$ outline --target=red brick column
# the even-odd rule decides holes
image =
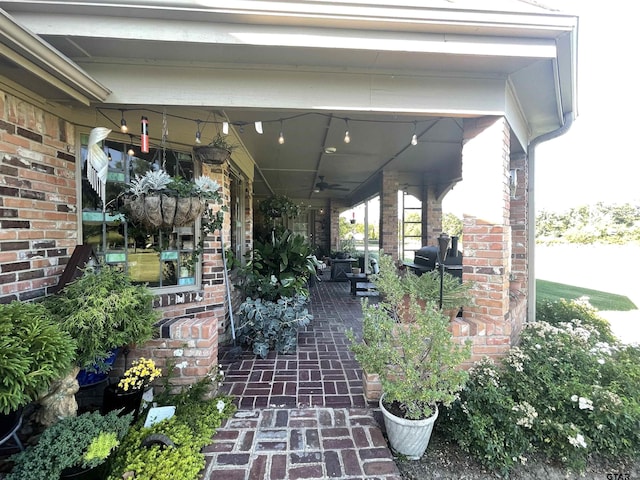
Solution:
[[[328,217],[330,241],[330,250],[335,251],[340,248],[339,229],[339,216],[341,212],[345,210],[345,204],[334,199],[329,199]]]
[[[464,193],[466,200],[463,223],[464,241],[464,280],[476,283],[473,292],[475,306],[465,308],[463,320],[456,320],[453,327],[454,333],[459,336],[469,335],[473,342],[473,362],[485,355],[498,356],[504,354],[511,344],[512,325],[509,316],[509,281],[511,246],[511,229],[509,215],[509,176],[510,132],[506,120],[500,116],[464,120],[464,139],[462,164]]]
[[[528,240],[530,234],[528,226],[529,204],[528,189],[528,159],[524,154],[511,159],[510,168],[517,178],[515,188],[510,188],[510,221],[512,233],[511,240],[512,248],[511,252],[510,291],[510,313],[513,326],[512,335],[512,343],[517,341],[523,324],[526,320],[528,299],[526,294],[528,286],[528,265],[529,261]]]
[[[442,200],[436,197],[434,186],[428,186],[423,189],[422,208],[422,246],[431,245],[437,245],[437,238],[442,232],[442,220],[443,216],[442,209]],[[452,232],[444,232],[450,234]]]
[[[380,246],[384,251],[385,254],[390,254],[396,261],[398,258],[398,196],[399,183],[397,172],[382,171],[382,176],[380,198]]]

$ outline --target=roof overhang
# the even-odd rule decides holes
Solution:
[[[75,64],[37,36],[25,28],[4,11],[0,9],[0,60],[3,65],[2,74],[17,84],[31,86],[36,90],[50,92],[54,89],[58,98],[61,94],[65,99],[72,99],[87,105],[94,101],[105,101],[111,91],[91,77]]]

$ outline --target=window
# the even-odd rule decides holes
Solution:
[[[168,150],[150,149],[149,154],[138,153],[131,155],[127,154],[128,145],[118,142],[104,141],[104,149],[110,159],[106,189],[106,209],[103,210],[102,201],[87,180],[86,165],[88,134],[81,137],[82,213],[82,242],[92,246],[100,259],[108,264],[120,266],[130,274],[134,282],[148,283],[150,287],[184,287],[196,284],[197,270],[192,259],[192,254],[197,245],[195,226],[174,228],[171,232],[150,230],[127,222],[116,210],[119,195],[125,188],[130,179],[151,169],[158,169],[162,164],[170,175],[190,179],[194,178],[194,165],[190,154]]]
[[[401,213],[400,217],[401,221],[400,229],[401,237],[401,258],[406,261],[412,261],[416,250],[422,248],[422,202],[417,198],[403,191],[399,191]]]
[[[245,196],[244,194],[245,184],[242,177],[234,171],[230,171],[230,206],[229,211],[231,228],[230,233],[229,245],[224,246],[228,251],[232,252],[238,266],[242,263],[245,250]]]

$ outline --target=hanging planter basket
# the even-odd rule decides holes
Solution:
[[[142,194],[134,197],[125,197],[124,202],[128,217],[137,222],[152,228],[168,228],[179,227],[191,224],[205,211],[207,204],[205,200],[199,197],[176,197],[163,194]]]
[[[197,147],[193,148],[195,159],[200,161],[204,163],[215,164],[221,164],[229,161],[231,157],[231,152],[229,149],[221,147],[208,145],[210,146],[205,146]]]

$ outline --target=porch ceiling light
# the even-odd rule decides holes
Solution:
[[[121,133],[128,133],[128,128],[126,120],[124,117],[124,114],[125,110],[121,110],[121,118],[120,127]]]

